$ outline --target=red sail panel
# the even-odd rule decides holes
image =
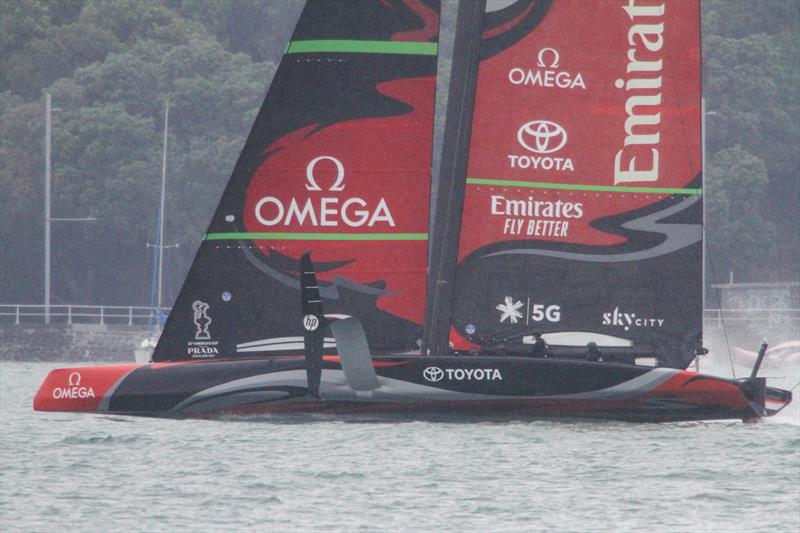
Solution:
[[[637,1],[633,7],[619,0],[587,2],[556,1],[538,26],[515,45],[480,63],[468,172],[468,182],[459,259],[487,244],[512,239],[533,239],[598,245],[624,242],[622,236],[590,227],[593,221],[655,203],[672,189],[688,188],[700,171],[700,77],[699,7],[696,1]],[[522,188],[501,184],[483,185],[479,180],[524,181]],[[629,193],[619,193],[630,187],[646,189]]]
[[[699,339],[701,250],[700,70],[699,5],[697,1],[613,0],[515,2],[505,25],[491,25],[502,13],[486,13],[477,85],[458,258],[453,325],[467,340],[492,338],[498,330],[558,332],[570,345],[585,345],[586,339],[615,337],[612,346],[657,346],[661,360],[680,367]],[[622,326],[623,315],[647,326]],[[679,298],[684,307],[664,303]],[[677,348],[664,339],[679,339]],[[450,340],[460,347],[457,335]]]
[[[318,278],[330,282],[339,276],[359,284],[384,283],[384,292],[377,301],[378,308],[404,319],[421,324],[423,320],[427,247],[429,179],[431,156],[432,133],[434,78],[417,78],[382,83],[377,86],[378,92],[410,106],[411,112],[403,115],[360,119],[342,122],[320,129],[313,125],[290,134],[265,149],[267,156],[249,183],[244,206],[244,224],[248,232],[274,234],[253,240],[258,249],[267,256],[276,252],[282,256],[297,257],[312,249],[314,262],[322,263],[345,263],[337,268],[321,272]]]

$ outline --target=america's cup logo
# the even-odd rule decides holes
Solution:
[[[208,316],[209,304],[198,300],[194,302],[192,306],[193,310],[193,319],[196,329],[195,340],[209,340],[211,337],[209,326],[212,321],[212,319]]]

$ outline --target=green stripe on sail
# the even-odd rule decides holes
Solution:
[[[435,56],[437,52],[437,43],[425,42],[383,41],[355,40],[302,40],[300,41],[291,41],[286,51],[287,54],[304,53],[324,53],[328,52],[353,53],[394,54],[413,55],[428,55]]]
[[[203,239],[208,241],[223,240],[310,240],[333,241],[424,241],[428,239],[428,233],[316,233],[262,232],[223,232],[219,233],[207,233]]]
[[[702,195],[702,189],[696,188],[670,188],[648,187],[616,186],[587,185],[581,184],[553,183],[528,182],[524,181],[505,180],[474,178],[468,178],[467,183],[473,185],[489,185],[545,189],[569,190],[590,191],[621,193],[643,193],[677,195]]]

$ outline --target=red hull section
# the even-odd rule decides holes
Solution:
[[[38,411],[94,412],[99,411],[102,400],[113,392],[115,387],[126,375],[139,366],[135,364],[115,365],[58,369],[50,372],[34,399],[33,408]]]

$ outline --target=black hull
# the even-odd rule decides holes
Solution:
[[[723,419],[754,419],[775,414],[791,401],[791,392],[674,369],[559,359],[536,359],[520,357],[455,356],[427,357],[413,355],[377,357],[372,360],[379,386],[366,392],[352,388],[337,356],[324,356],[318,399],[309,394],[303,356],[289,356],[264,359],[85,367],[54,370],[46,379],[34,401],[34,409],[46,411],[91,412],[179,418],[282,413],[330,413],[339,415],[388,414],[415,418],[438,417],[465,417],[471,419],[532,419],[550,417],[596,418],[648,422]]]

